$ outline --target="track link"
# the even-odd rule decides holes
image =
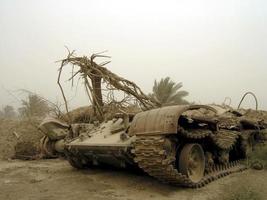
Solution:
[[[239,172],[248,168],[244,165],[240,164],[240,161],[231,162],[226,165],[217,165],[213,166],[211,171],[205,174],[203,178],[197,183],[191,181],[187,176],[180,173],[178,171],[175,167],[175,162],[176,158],[172,155],[169,155],[164,148],[164,143],[167,138],[163,135],[151,136],[140,135],[136,135],[136,139],[134,147],[133,152],[135,156],[134,160],[145,172],[163,182],[169,183],[175,185],[194,188],[198,188],[202,187],[207,184],[222,177],[226,176],[232,173]]]
[[[208,136],[212,135],[212,131],[208,130],[200,129],[196,129],[186,130],[182,128],[181,128],[178,130],[181,135],[187,138],[192,139],[202,139]]]
[[[229,150],[232,149],[238,138],[240,134],[237,132],[225,130],[222,130],[218,133],[210,136],[215,144],[220,148],[225,150]]]

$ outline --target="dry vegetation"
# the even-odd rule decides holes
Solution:
[[[39,124],[45,116],[51,112],[52,108],[48,102],[43,98],[37,95],[32,93],[28,93],[27,99],[21,100],[21,105],[16,113],[15,109],[11,106],[5,106],[0,117],[0,159],[5,159],[14,158],[25,159],[25,160],[38,158],[39,152],[39,140],[43,135],[38,129]]]
[[[21,120],[17,119],[1,119],[0,122],[0,158],[3,159],[13,158],[28,159],[32,159],[36,155],[38,155],[38,146],[40,138],[43,136],[37,129],[37,127],[40,122],[39,120],[31,121],[25,119]]]

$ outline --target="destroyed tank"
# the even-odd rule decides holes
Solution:
[[[108,165],[123,168],[138,168],[150,175],[165,183],[194,188],[202,187],[210,182],[227,175],[245,170],[247,166],[243,161],[253,150],[257,144],[264,143],[266,138],[267,126],[263,120],[255,120],[247,117],[245,110],[234,110],[228,106],[210,105],[192,105],[152,106],[154,102],[147,97],[126,90],[113,83],[113,87],[127,92],[143,103],[138,111],[130,112],[126,109],[108,109],[110,105],[104,104],[101,99],[100,82],[91,77],[93,87],[91,92],[99,95],[91,95],[94,99],[88,113],[86,122],[66,120],[67,122],[57,119],[45,119],[39,129],[46,135],[41,142],[41,148],[44,154],[54,157],[64,155],[72,166],[79,169],[95,166]],[[87,63],[89,70],[97,73],[97,77],[106,77],[99,69],[103,70],[107,69],[83,58],[70,57],[66,58],[75,60],[76,64],[83,59],[82,64]],[[71,60],[62,60],[66,63]]]

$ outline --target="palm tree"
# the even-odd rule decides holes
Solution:
[[[156,79],[154,82],[153,91],[153,93],[149,96],[156,100],[164,106],[165,105],[185,104],[187,104],[190,103],[183,99],[184,97],[188,96],[189,93],[187,91],[181,90],[179,90],[183,87],[182,82],[180,82],[177,84],[170,79],[170,77],[165,77],[167,78],[162,78],[158,83]]]
[[[3,113],[4,118],[11,119],[16,117],[16,113],[13,106],[7,105],[3,108],[2,115]]]
[[[19,112],[22,117],[42,117],[49,113],[51,110],[51,109],[46,101],[46,100],[35,94],[29,94],[27,99],[26,100],[22,100],[22,107],[19,108]]]

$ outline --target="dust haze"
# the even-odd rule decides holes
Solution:
[[[267,95],[266,91],[267,63],[267,2],[262,0],[227,0],[223,1],[205,0],[157,0],[137,1],[115,0],[111,1],[97,0],[45,0],[0,0],[0,199],[15,200],[55,199],[62,200],[82,199],[111,200],[159,199],[226,200],[265,200],[267,195]]]
[[[64,46],[77,51],[77,54],[86,55],[108,49],[108,55],[112,56],[111,62],[107,67],[112,71],[135,82],[147,93],[151,92],[154,79],[170,76],[172,80],[183,83],[183,89],[189,92],[188,101],[199,103],[222,103],[225,97],[230,97],[232,101],[232,107],[236,107],[242,95],[247,91],[252,91],[257,95],[260,109],[267,109],[266,77],[267,73],[267,59],[266,55],[267,49],[266,35],[267,31],[267,3],[261,0],[253,1],[192,1],[65,1],[1,0],[0,5],[0,65],[1,69],[0,86],[0,105],[9,104],[16,107],[19,102],[5,90],[11,91],[14,95],[19,95],[16,91],[23,88],[37,93],[53,101],[62,101],[56,81],[59,65],[56,61],[66,56],[67,52]],[[88,104],[88,100],[82,88],[76,92],[74,88],[68,95],[73,107]],[[247,108],[255,108],[254,99],[247,98],[243,105]],[[70,92],[70,84],[66,84],[66,90]]]

